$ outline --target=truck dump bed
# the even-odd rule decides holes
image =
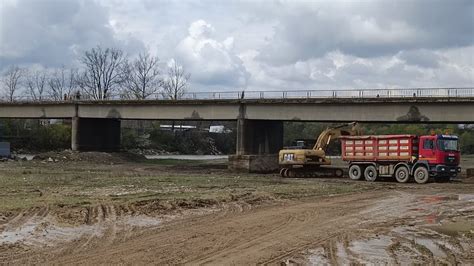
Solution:
[[[365,136],[340,136],[342,149],[342,159],[345,161],[405,161],[407,162],[412,160],[412,156],[416,156],[418,153],[418,140],[416,135],[369,135]]]

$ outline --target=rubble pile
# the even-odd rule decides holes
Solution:
[[[38,154],[33,157],[33,160],[37,160],[50,163],[59,162],[66,162],[70,161],[79,162],[87,162],[103,164],[116,164],[133,161],[137,161],[147,159],[143,156],[142,156],[125,152],[108,153],[104,152],[78,152],[70,150],[66,150],[57,152],[52,151]]]

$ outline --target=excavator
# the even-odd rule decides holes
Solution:
[[[331,160],[326,155],[326,149],[330,143],[341,136],[346,136],[361,135],[356,122],[352,122],[325,129],[318,137],[312,149],[305,149],[303,142],[297,142],[297,146],[287,147],[279,151],[279,159],[280,175],[283,177],[315,177],[323,175],[334,175],[338,177],[342,177],[344,172],[342,168],[335,167],[331,167]]]

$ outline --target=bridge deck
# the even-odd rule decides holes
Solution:
[[[70,118],[74,117],[87,118],[145,119],[168,120],[235,120],[239,118],[262,120],[270,120],[331,121],[400,122],[415,122],[438,123],[442,122],[463,123],[474,123],[474,97],[396,97],[391,98],[327,98],[323,99],[315,98],[284,99],[280,98],[272,99],[227,99],[213,100],[207,99],[177,100],[111,100],[103,101],[23,102],[0,103],[0,118]]]

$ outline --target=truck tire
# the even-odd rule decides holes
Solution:
[[[334,172],[335,176],[340,178],[341,177],[342,177],[344,173],[342,169],[336,169]]]
[[[371,165],[368,165],[370,166],[367,166],[364,172],[364,176],[367,181],[372,182],[376,180],[377,178],[377,170],[375,166]]]
[[[421,166],[417,168],[414,173],[414,178],[416,182],[420,184],[424,184],[428,182],[429,178],[429,173],[427,169],[425,167]]]
[[[362,170],[360,166],[358,165],[351,165],[349,169],[349,175],[350,179],[355,180],[360,180],[362,176]]]
[[[395,172],[395,177],[397,181],[397,182],[402,183],[406,183],[409,181],[410,177],[409,169],[405,166],[401,166],[397,168]]]

